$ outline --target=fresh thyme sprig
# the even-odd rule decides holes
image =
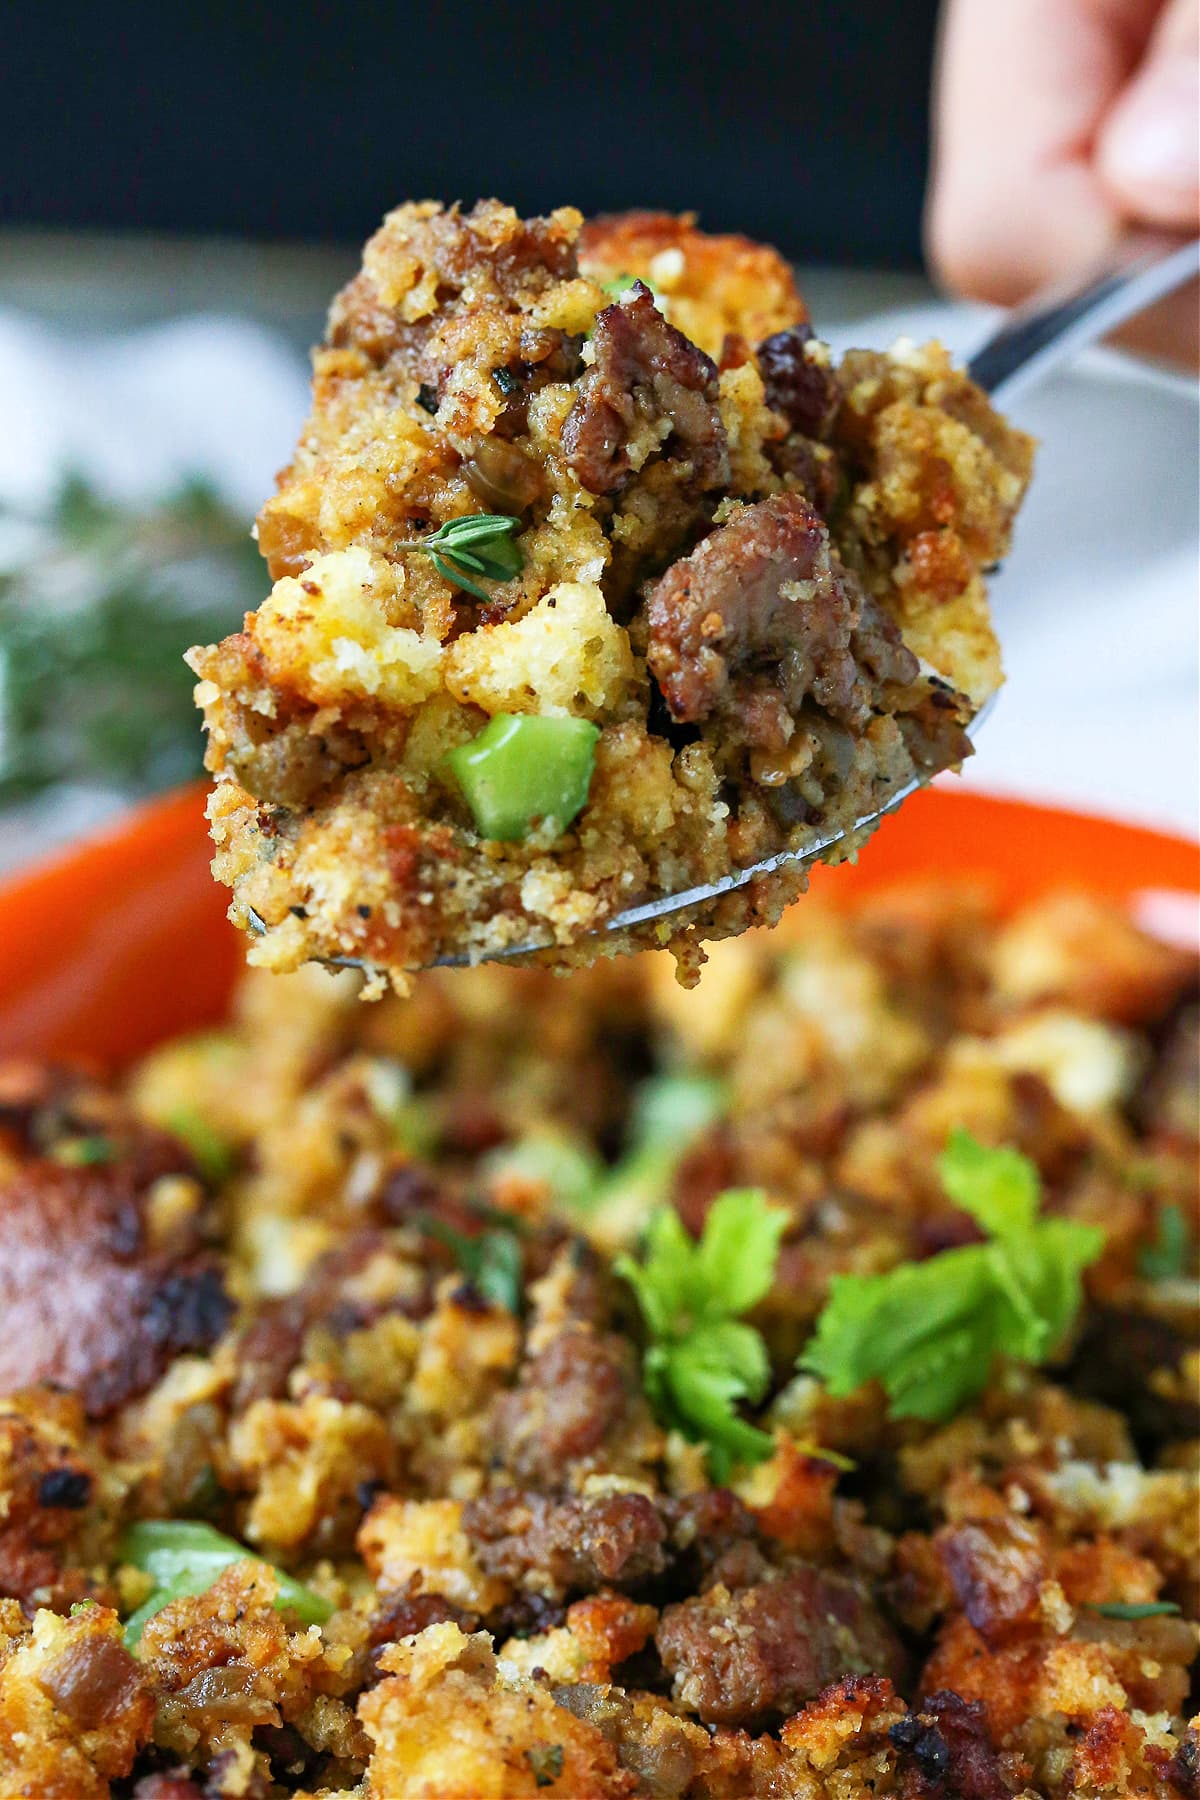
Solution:
[[[520,573],[523,566],[522,553],[512,537],[521,527],[517,517],[484,513],[467,515],[447,521],[429,537],[401,543],[398,548],[419,551],[428,555],[439,575],[485,602],[492,597],[469,577],[479,575],[496,582],[507,582]]]

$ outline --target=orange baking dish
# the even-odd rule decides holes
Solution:
[[[106,1063],[123,1062],[172,1034],[222,1018],[242,959],[242,941],[224,919],[225,895],[211,880],[200,785],[177,791],[126,816],[116,827],[18,876],[0,889],[0,1054],[87,1055]],[[1200,890],[1200,848],[1185,839],[1085,815],[964,792],[935,790],[916,795],[879,830],[857,866],[815,870],[812,891],[846,903],[884,884],[933,875],[981,880],[1006,907],[1056,887],[1077,887],[1127,901],[1164,891],[1185,903]]]

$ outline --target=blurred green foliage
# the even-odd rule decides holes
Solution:
[[[70,477],[43,515],[0,512],[0,805],[23,801],[61,783],[88,782],[138,794],[152,792],[199,772],[204,742],[192,696],[194,677],[180,659],[190,644],[217,640],[239,625],[243,611],[257,604],[267,589],[265,570],[245,523],[206,482],[191,478],[163,500],[136,506],[105,499],[78,477]]]

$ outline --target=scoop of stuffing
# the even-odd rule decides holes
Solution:
[[[587,937],[633,906],[741,873],[782,850],[848,855],[862,838],[855,824],[970,752],[965,726],[1001,678],[981,572],[1004,553],[1031,468],[1031,440],[1007,426],[937,344],[850,353],[839,366],[813,332],[787,266],[775,251],[662,214],[637,213],[585,223],[571,207],[529,221],[493,200],[465,212],[428,202],[397,208],[366,247],[362,270],[335,302],[314,366],[313,415],[257,526],[274,589],[238,635],[189,653],[207,726],[216,876],[233,890],[231,917],[254,937],[250,960],[279,972],[317,958],[394,976],[448,955],[470,960],[539,946],[560,962],[588,960]],[[662,925],[618,930],[608,948],[674,941],[688,965],[699,941],[775,920],[806,879],[796,866],[742,883]]]

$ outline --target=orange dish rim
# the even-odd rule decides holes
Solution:
[[[242,940],[225,919],[226,894],[212,880],[203,814],[205,787],[197,783],[138,807],[109,829],[21,872],[0,887],[0,1054],[39,1057],[83,1056],[109,1066],[126,1062],[173,1034],[218,1023],[225,1015],[242,960]],[[1055,887],[1080,888],[1136,906],[1164,892],[1183,905],[1200,895],[1200,846],[1180,837],[1095,816],[962,790],[931,789],[913,797],[880,828],[857,864],[815,870],[811,891],[827,903],[848,906],[884,886],[946,877],[982,884],[1006,911]]]

